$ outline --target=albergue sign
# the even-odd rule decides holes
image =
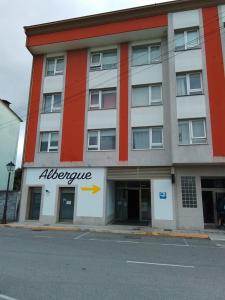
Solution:
[[[62,171],[58,171],[58,169],[48,169],[48,168],[44,170],[39,177],[39,181],[41,179],[45,179],[49,180],[51,179],[55,180],[58,179],[62,180],[64,179],[68,180],[68,184],[72,184],[74,181],[75,180],[91,180],[92,178],[92,173],[90,172],[71,172],[65,171],[67,172]]]

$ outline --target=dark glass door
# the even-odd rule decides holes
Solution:
[[[142,189],[141,192],[141,220],[151,220],[151,194],[150,189]]]
[[[217,223],[219,223],[219,219],[223,218],[223,223],[225,220],[225,192],[216,192],[216,203],[217,219]]]
[[[60,193],[60,207],[59,220],[62,221],[73,221],[74,211],[74,205],[75,189],[73,188],[61,188]]]
[[[202,191],[203,210],[204,219],[204,223],[207,224],[211,224],[215,223],[214,209],[213,192],[211,191]]]
[[[30,188],[30,201],[29,218],[31,220],[39,220],[40,214],[41,196],[42,188],[36,187],[32,188]]]
[[[139,189],[137,190],[128,190],[128,219],[131,220],[139,220],[140,218],[140,213],[139,196]]]
[[[116,198],[116,202],[115,200],[116,208],[115,206],[116,212],[116,220],[122,221],[127,220],[127,189],[117,189]]]

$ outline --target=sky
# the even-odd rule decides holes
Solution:
[[[0,38],[1,42],[0,51],[0,98],[5,99],[11,102],[11,106],[24,121],[21,126],[16,166],[19,167],[21,163],[25,128],[25,122],[26,118],[32,61],[32,56],[26,48],[25,43],[26,38],[23,27],[25,26],[60,20],[116,10],[163,2],[167,2],[167,0],[160,0],[156,1],[146,0],[15,0],[11,1],[5,0],[0,0]]]

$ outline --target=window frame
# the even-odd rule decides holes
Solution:
[[[136,85],[132,86],[131,101],[131,106],[132,108],[141,107],[154,106],[158,106],[163,105],[162,88],[162,83],[153,83],[155,84],[145,85]],[[148,88],[148,104],[146,105],[134,105],[133,102],[133,90],[136,88],[142,88],[144,87]],[[155,102],[157,101],[152,100],[152,87],[156,87],[154,86],[159,86],[160,88],[161,97],[161,101]]]
[[[198,207],[198,201],[196,183],[196,176],[182,175],[180,179],[181,192],[182,198],[182,207],[185,208],[189,208],[193,209]]]
[[[62,75],[64,75],[65,61],[64,56],[59,56],[55,57],[47,57],[46,60],[46,69],[45,76],[48,77]],[[48,60],[53,60],[54,58],[54,74],[50,75],[46,74],[48,73]],[[63,71],[58,71],[56,70],[57,64],[57,62],[59,59],[63,59],[63,62],[64,66]]]
[[[132,61],[131,65],[132,67],[141,66],[145,65],[158,64],[162,62],[162,47],[161,43],[153,43],[155,44],[150,44],[134,45],[132,47]],[[147,53],[148,58],[148,62],[147,63],[139,64],[135,64],[134,61],[133,52],[136,47],[136,49],[141,48],[146,48],[146,47],[148,48]],[[160,55],[158,60],[156,61],[152,61],[151,52],[151,48],[158,46],[159,46],[160,50]]]
[[[176,45],[174,42],[175,48],[175,52],[184,51],[199,49],[201,48],[200,41],[200,34],[199,27],[193,27],[195,28],[191,28],[180,30],[175,30],[175,34],[174,32],[175,39],[174,39],[176,42],[176,34],[183,34],[184,44],[184,49],[177,49]],[[196,31],[198,35],[198,45],[197,45],[193,47],[187,46],[189,45],[188,38],[188,33],[195,31]]]
[[[116,129],[114,128],[107,128],[102,129],[90,129],[88,130],[87,139],[87,151],[98,151],[96,152],[103,151],[115,151],[116,149]],[[107,131],[109,130],[114,130],[115,134],[115,149],[106,149],[102,150],[101,147],[101,132],[103,131]],[[93,145],[90,145],[89,142],[89,136],[90,132],[97,132],[97,144]],[[94,149],[95,148],[97,147],[97,149]],[[92,147],[93,149],[91,149]]]
[[[163,150],[164,148],[164,139],[163,126],[153,126],[151,127],[132,127],[132,150],[136,151],[155,150]],[[134,148],[134,130],[136,129],[148,129],[149,144],[149,148]],[[162,137],[162,143],[153,143],[156,144],[161,145],[161,147],[153,147],[152,138],[152,129],[154,129],[155,128],[159,128],[161,129]]]
[[[88,141],[87,146],[87,150],[90,151],[99,151],[100,147],[100,130],[88,130],[88,139],[87,139]],[[95,132],[97,133],[97,144],[93,145],[90,145],[89,142],[89,138],[90,136],[89,135],[91,131],[92,133]]]
[[[60,113],[62,109],[62,93],[47,93],[43,94],[42,112],[43,114],[54,113]],[[51,108],[49,112],[46,112],[44,109],[46,98],[44,98],[48,96],[51,96]],[[60,105],[61,103],[59,110],[55,110],[54,107],[55,94],[56,95],[60,95],[61,100]]]
[[[59,131],[42,131],[40,132],[39,145],[39,152],[43,153],[47,153],[58,152],[59,148]],[[47,151],[41,151],[42,134],[43,134],[46,133],[48,134]],[[52,139],[51,141],[52,134],[58,134],[58,145],[57,147],[51,146],[51,143]]]
[[[99,110],[103,110],[116,109],[117,107],[117,88],[109,88],[107,89],[95,89],[89,90],[89,108],[87,108],[91,111]],[[116,99],[115,103],[115,107],[113,108],[103,108],[103,98],[102,96],[104,92],[113,92],[111,91],[115,92]],[[91,105],[91,99],[92,93],[98,93],[98,104],[94,105]],[[93,108],[95,109],[92,109]]]
[[[108,70],[117,69],[118,67],[118,50],[117,48],[113,48],[111,49],[103,50],[90,52],[90,63],[89,70],[91,71],[95,71]],[[103,57],[104,53],[108,53],[106,52],[115,52],[116,54],[117,60],[116,65],[115,67],[107,68],[103,67]],[[93,63],[92,60],[93,55],[97,55],[98,53],[99,57],[99,63]]]
[[[187,119],[181,120],[183,119],[178,120],[178,143],[180,146],[193,145],[203,145],[207,144],[207,140],[206,123],[206,119],[202,118],[198,118],[194,119]],[[184,144],[180,143],[179,130],[179,125],[182,123],[188,123],[189,133],[189,142],[188,144]],[[200,137],[194,137],[193,132],[193,121],[201,121],[199,120],[203,121],[204,131],[204,136]],[[193,143],[193,140],[199,140],[197,139],[201,140],[205,139],[205,142],[199,143]]]
[[[182,73],[184,72],[178,73],[176,73],[176,97],[194,96],[201,95],[203,94],[203,78],[202,71],[190,71],[192,72]],[[177,89],[177,77],[181,76],[180,77],[182,76],[186,78],[186,84],[187,94],[179,95],[178,96]],[[190,84],[190,75],[194,75],[198,74],[200,75],[200,79],[201,87],[200,89],[191,89]]]

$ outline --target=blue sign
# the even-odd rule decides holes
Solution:
[[[163,200],[167,199],[167,193],[165,192],[159,192],[159,198]]]

